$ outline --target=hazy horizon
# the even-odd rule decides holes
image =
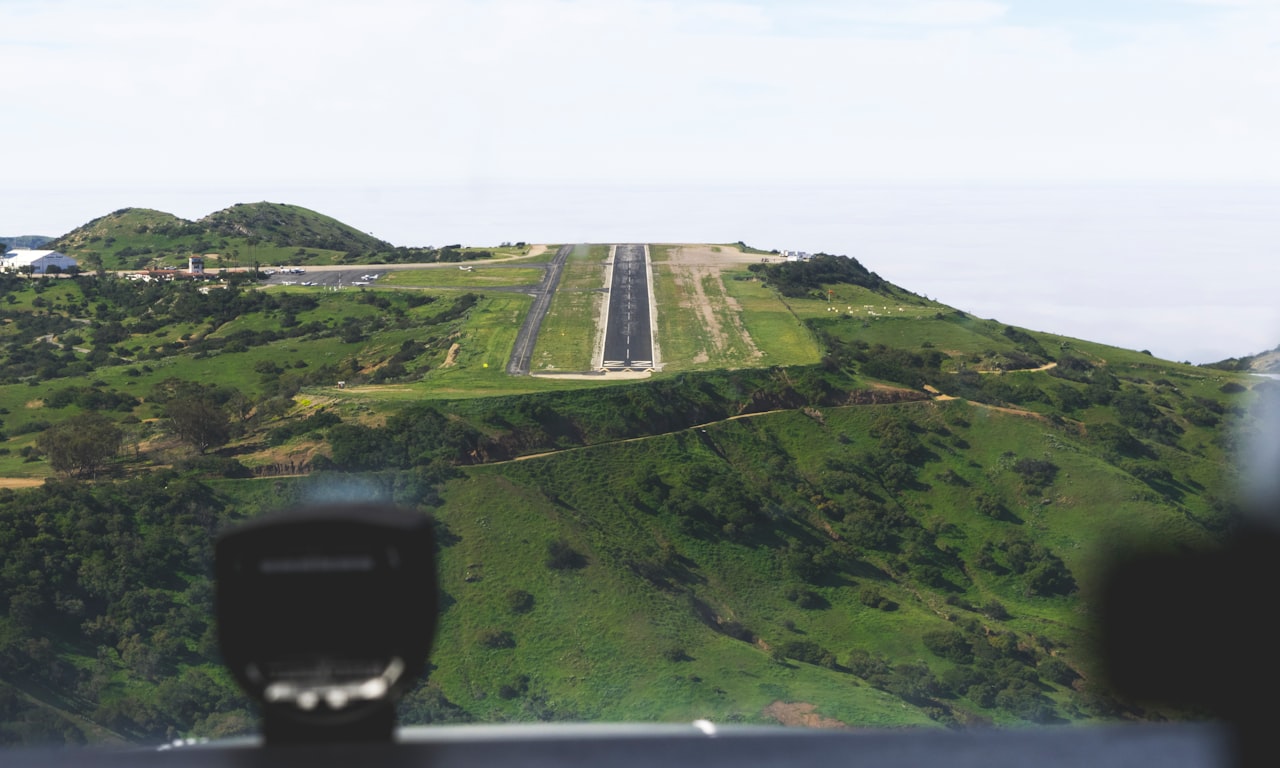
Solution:
[[[151,207],[193,219],[242,201],[301,204],[400,245],[547,240],[746,241],[754,246],[848,253],[893,281],[980,315],[1198,362],[1256,353],[1280,343],[1280,319],[1268,293],[1278,278],[1269,246],[1280,241],[1280,155],[1273,146],[1280,131],[1280,6],[1270,0],[436,0],[312,0],[301,13],[295,0],[121,0],[114,2],[11,0],[0,7],[0,101],[11,109],[1,128],[0,233],[57,235],[123,206]]]
[[[1151,352],[1161,358],[1202,363],[1264,352],[1280,344],[1280,312],[1274,299],[1274,248],[1280,237],[1280,185],[1062,184],[800,184],[632,185],[566,184],[215,187],[192,189],[165,187],[33,191],[0,193],[0,211],[39,210],[46,221],[67,221],[57,232],[15,231],[8,221],[0,233],[58,235],[122,207],[149,207],[193,220],[238,203],[263,200],[304,206],[397,245],[497,245],[503,242],[743,242],[767,250],[792,249],[850,255],[893,283],[977,315],[1016,325]]]

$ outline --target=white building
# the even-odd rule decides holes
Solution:
[[[22,268],[30,265],[32,274],[45,274],[61,272],[66,273],[73,267],[78,267],[76,260],[59,252],[48,250],[16,249],[6,252],[0,262],[0,270],[7,271],[26,271]]]

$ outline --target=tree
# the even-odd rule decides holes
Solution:
[[[170,400],[166,405],[166,412],[170,419],[172,431],[181,439],[196,448],[202,454],[210,448],[224,445],[230,438],[230,417],[224,408],[204,398],[191,396],[185,396]]]
[[[37,438],[36,447],[44,453],[55,470],[76,477],[93,476],[120,448],[123,437],[121,429],[108,418],[98,413],[86,412],[72,417],[47,429]]]

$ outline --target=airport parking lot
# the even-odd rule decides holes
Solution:
[[[359,287],[371,285],[388,272],[385,266],[372,267],[364,266],[335,268],[331,267],[279,267],[263,268],[263,274],[270,273],[263,285],[294,285],[336,288],[349,287]]]

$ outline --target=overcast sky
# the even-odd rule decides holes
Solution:
[[[1266,0],[785,0],[501,0],[472,2],[401,0],[241,0],[179,1],[0,0],[1,172],[5,185],[159,183],[426,183],[625,179],[635,181],[1187,180],[1280,182],[1280,4]],[[0,231],[19,225],[5,212]]]

